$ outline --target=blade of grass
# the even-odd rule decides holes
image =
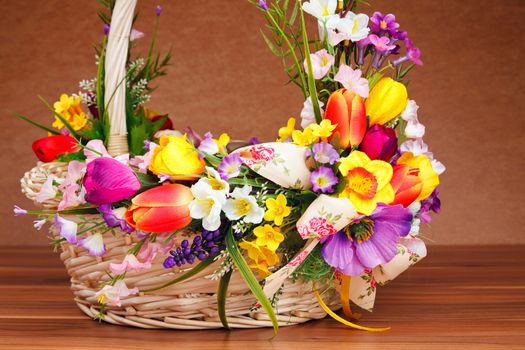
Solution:
[[[56,135],[60,135],[60,131],[59,133],[58,131],[47,127],[41,124],[36,122],[29,118],[15,112],[8,111],[11,115],[27,122],[43,130],[53,134]]]
[[[227,319],[225,306],[226,302],[226,298],[228,287],[233,270],[232,268],[222,276],[219,283],[217,295],[218,312],[219,318],[225,329],[230,329]]]

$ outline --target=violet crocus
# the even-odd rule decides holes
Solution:
[[[108,227],[120,227],[121,230],[130,233],[136,230],[128,224],[124,217],[125,211],[126,213],[127,208],[123,207],[115,209],[112,209],[111,204],[103,204],[98,207],[98,211],[102,214],[102,217],[106,223]]]
[[[395,15],[391,14],[383,15],[381,12],[375,11],[370,19],[371,25],[370,25],[372,33],[382,34],[388,32],[391,34],[395,32],[400,25],[395,21]]]
[[[325,164],[333,164],[338,161],[340,157],[338,153],[331,144],[324,142],[320,142],[313,145],[311,149],[306,149],[306,156],[313,156],[314,160],[318,163]]]
[[[369,217],[365,217],[341,231],[322,240],[322,256],[327,263],[338,271],[347,275],[354,276],[361,275],[367,269],[372,269],[393,259],[397,252],[397,243],[400,238],[405,236],[410,232],[413,215],[410,210],[401,205],[391,206],[379,202],[377,207]]]
[[[228,180],[237,176],[240,174],[240,170],[243,163],[239,153],[233,153],[224,157],[223,157],[221,162],[217,170],[223,180]]]
[[[266,0],[259,0],[258,5],[262,10],[267,11],[269,10],[268,5],[267,6]]]
[[[86,201],[93,204],[98,205],[114,203],[132,196],[141,188],[141,184],[132,169],[116,160],[111,158],[101,157],[94,160],[87,165],[86,175],[83,181],[86,192]]]
[[[338,180],[331,168],[322,166],[317,170],[312,172],[310,176],[310,181],[313,187],[312,188],[314,192],[333,193],[334,189],[333,187],[338,183]]]
[[[412,61],[414,64],[419,65],[423,65],[423,63],[421,59],[420,60],[421,53],[420,49],[416,47],[413,46],[413,42],[409,39],[406,39],[405,42],[407,53],[393,61],[392,64],[394,67],[399,65],[400,64],[408,61]]]
[[[367,130],[363,139],[359,147],[361,151],[365,152],[371,160],[379,160],[388,161],[392,159],[397,150],[397,137],[394,129],[385,127],[385,126],[379,124],[375,124]]]

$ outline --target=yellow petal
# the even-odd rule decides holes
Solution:
[[[391,185],[388,183],[381,191],[377,192],[375,198],[374,196],[374,201],[388,204],[393,202],[395,197],[395,193]]]
[[[370,162],[370,158],[363,152],[359,151],[352,151],[348,157],[341,158],[340,163],[339,170],[343,176],[346,176],[350,170],[359,167],[363,167]]]
[[[372,173],[375,177],[378,184],[377,191],[381,191],[385,186],[385,185],[389,184],[392,178],[393,174],[393,170],[392,166],[388,163],[384,161],[378,160],[373,160],[365,165],[364,168],[368,171]]]
[[[352,192],[350,192],[349,197],[350,200],[357,212],[358,212],[365,215],[370,215],[375,209],[377,205],[375,200],[363,199],[359,197],[356,193]]]
[[[422,190],[417,200],[419,201],[424,199],[431,195],[434,190],[440,183],[439,179],[439,175],[433,170],[432,165],[429,159],[425,156],[421,155],[414,157],[411,152],[405,152],[398,160],[398,164],[406,164],[412,167],[419,169],[419,173],[418,177],[422,180],[423,186]]]

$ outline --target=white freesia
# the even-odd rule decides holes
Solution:
[[[190,216],[195,219],[202,219],[202,224],[205,229],[211,231],[217,230],[220,226],[221,222],[220,217],[222,208],[226,201],[226,197],[223,191],[217,191],[213,189],[211,185],[202,179],[201,179],[191,187],[191,191],[195,199],[189,204]]]
[[[430,160],[433,170],[440,176],[446,169],[442,163],[435,159],[432,152],[430,152],[428,147],[421,138],[413,140],[408,140],[404,142],[400,145],[400,151],[403,153],[407,152],[411,152],[415,156],[424,155]]]
[[[200,180],[207,184],[211,186],[214,191],[218,191],[224,193],[222,194],[226,195],[229,193],[230,187],[229,183],[221,178],[219,172],[211,167],[206,167],[207,175],[207,177]]]
[[[355,42],[365,39],[368,35],[370,30],[368,26],[369,18],[366,14],[356,14],[350,11],[346,13],[345,17],[342,17],[338,14],[331,15],[323,22],[319,22],[319,34],[321,39],[325,41],[325,27],[326,29],[326,39],[331,46],[335,46],[344,40]]]
[[[335,14],[336,9],[338,0],[311,0],[303,3],[302,7],[303,11],[315,17],[320,21],[326,22],[331,15]]]
[[[54,175],[49,175],[46,180],[42,186],[35,199],[36,202],[41,203],[49,199],[52,199],[56,197],[57,193],[54,183],[57,179]]]
[[[301,120],[301,126],[303,129],[307,128],[310,124],[314,124],[316,123],[314,110],[313,107],[311,97],[308,97],[303,104],[303,108],[300,114]],[[325,113],[324,112],[322,108],[325,104],[323,102],[319,101],[319,105],[321,114]]]
[[[407,122],[404,132],[406,137],[414,139],[423,137],[425,133],[425,126],[419,122],[417,113],[419,108],[418,104],[413,100],[409,100],[405,109],[401,114],[401,118]]]
[[[231,195],[233,198],[228,199],[223,209],[228,219],[234,221],[243,218],[245,222],[257,224],[262,221],[264,214],[264,209],[260,208],[257,203],[256,198],[250,194],[252,190],[251,186],[246,185],[244,186],[235,188]]]

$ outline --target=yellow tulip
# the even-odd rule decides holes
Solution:
[[[366,110],[367,114],[370,118],[370,126],[377,124],[383,125],[398,116],[405,108],[408,102],[408,96],[406,87],[402,83],[394,81],[392,78],[387,77],[382,79],[375,85],[365,103]]]
[[[160,145],[155,148],[149,168],[154,173],[158,175],[171,175],[171,180],[189,180],[197,178],[204,170],[205,166],[205,162],[199,158],[199,154],[192,144],[186,140],[186,135],[182,136],[169,136],[165,135],[160,138]]]

